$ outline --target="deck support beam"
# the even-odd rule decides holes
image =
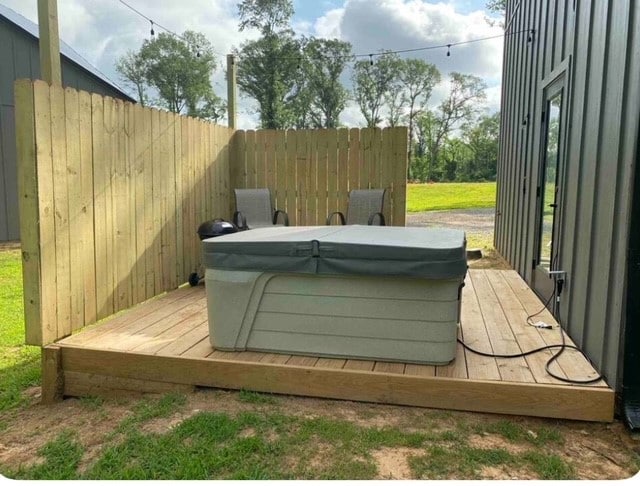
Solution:
[[[200,358],[171,357],[82,348],[66,345],[63,349],[64,372],[98,374],[108,372],[110,376],[130,380],[134,384],[136,380],[253,391],[424,407],[458,410],[606,422],[613,420],[614,392],[607,387],[584,387],[459,379],[453,378],[411,376],[389,373],[373,373],[339,369],[320,369],[310,367]],[[72,395],[70,387],[64,393]]]
[[[41,357],[42,361],[42,388],[41,399],[43,403],[47,404],[61,401],[63,397],[64,383],[64,377],[62,367],[62,353],[60,347],[53,345],[42,347]]]

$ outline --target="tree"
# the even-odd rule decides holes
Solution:
[[[276,33],[271,33],[257,40],[245,42],[237,53],[240,59],[237,74],[237,82],[240,89],[258,103],[261,123],[262,128],[279,129],[288,128],[293,125],[294,99],[300,78],[298,73],[302,55],[300,51],[300,42],[294,38],[291,31]]]
[[[120,75],[125,85],[135,90],[139,103],[144,107],[147,103],[147,95],[146,91],[147,87],[146,72],[145,62],[139,54],[129,50],[126,54],[119,59],[116,64],[116,69]]]
[[[497,22],[503,29],[505,26],[505,22],[506,8],[507,0],[488,0],[486,5],[486,9],[490,12],[495,14],[499,14],[503,20]],[[496,21],[492,19],[486,18],[487,22],[492,26],[496,25]]]
[[[340,77],[351,58],[351,44],[337,39],[319,39],[311,38],[304,48],[303,76],[308,99],[304,100],[304,94],[300,97],[309,104],[308,109],[312,125],[317,128],[336,128],[339,124],[339,115],[344,110],[348,97],[348,92],[341,84]]]
[[[487,10],[488,10],[494,13],[500,13],[504,15],[504,14],[506,10],[506,6],[507,0],[488,0],[486,6]]]
[[[476,181],[480,180],[491,181],[496,179],[498,151],[500,122],[500,114],[498,112],[491,115],[484,115],[480,117],[473,124],[469,124],[463,128],[462,139],[470,150],[470,155],[469,159],[461,169],[460,178],[466,180],[472,180]]]
[[[152,40],[145,40],[139,54],[145,64],[145,76],[149,85],[156,89],[159,94],[162,106],[173,112],[180,113],[187,107],[192,115],[197,104],[212,91],[210,77],[215,65],[215,61],[211,45],[203,35],[192,31],[186,31],[181,38],[166,33],[162,33]]]
[[[126,83],[137,91],[139,101],[143,104],[150,103],[176,113],[186,113],[191,116],[201,117],[216,121],[223,117],[225,109],[223,101],[213,91],[210,78],[216,64],[212,46],[203,34],[187,30],[180,37],[163,32],[151,40],[145,40],[137,53],[130,51],[118,60],[116,67]],[[158,98],[152,102],[147,94],[150,89]]]
[[[409,139],[412,142],[414,138],[414,127],[417,116],[424,112],[430,99],[433,89],[441,80],[441,76],[439,70],[434,65],[418,59],[407,59],[402,63],[399,75],[408,111]],[[410,143],[408,157],[410,162],[412,159],[412,143]]]
[[[375,62],[367,60],[357,61],[354,66],[352,77],[354,92],[354,96],[366,121],[368,127],[374,127],[382,122],[381,112],[390,91],[397,76],[398,57],[394,54],[386,52],[379,56]]]
[[[486,85],[479,77],[453,72],[450,76],[450,91],[448,96],[436,110],[429,110],[418,119],[419,137],[419,144],[424,150],[427,160],[424,176],[427,181],[431,180],[433,168],[438,164],[440,151],[452,132],[466,122],[471,121],[476,114],[480,105],[486,98]]]
[[[237,74],[237,82],[240,89],[258,103],[262,128],[280,129],[287,128],[293,125],[299,107],[295,103],[295,95],[300,92],[300,77],[298,71],[302,61],[301,42],[296,39],[289,27],[290,21],[294,12],[291,0],[243,0],[238,6],[240,20],[239,29],[255,28],[260,30],[262,37],[254,41],[245,42],[236,53],[240,59]]]
[[[294,13],[293,5],[291,0],[242,0],[238,7],[240,21],[239,28],[241,31],[249,28],[255,28],[261,31],[263,36],[267,36],[276,32],[288,29],[292,17]]]

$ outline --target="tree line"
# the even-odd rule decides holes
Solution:
[[[351,44],[342,40],[297,36],[291,28],[291,20],[294,12],[292,0],[243,0],[238,4],[239,30],[258,29],[260,38],[245,42],[232,51],[237,59],[237,84],[242,94],[255,101],[261,128],[277,129],[336,128],[341,126],[340,117],[350,99],[358,105],[368,127],[407,125],[409,130],[409,179],[422,182],[435,181],[495,180],[499,115],[483,115],[483,103],[486,98],[486,83],[476,76],[454,72],[446,76],[450,91],[436,106],[430,101],[434,88],[443,81],[443,76],[434,65],[419,59],[403,59],[391,52],[382,51],[365,59],[355,59]],[[187,30],[181,37],[163,33],[146,40],[137,52],[130,51],[119,60],[116,67],[124,81],[136,94],[140,103],[215,121],[224,118],[226,106],[213,90],[210,75],[219,67],[212,46],[203,34]],[[342,83],[350,65],[352,90],[348,90]]]

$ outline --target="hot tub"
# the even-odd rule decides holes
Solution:
[[[460,316],[460,294],[467,268],[465,236],[463,231],[444,229],[362,226],[284,227],[262,228],[204,240],[203,247],[208,314],[211,345],[220,350],[246,350],[333,357],[438,364],[448,363],[455,358],[457,330]]]

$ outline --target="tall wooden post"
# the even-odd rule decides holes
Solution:
[[[227,80],[228,96],[227,100],[228,116],[228,126],[233,129],[236,129],[237,121],[237,94],[236,75],[237,69],[234,54],[227,54]]]
[[[61,75],[60,46],[58,27],[57,0],[38,0],[39,40],[40,63],[41,69],[41,78],[45,81],[52,85],[62,85]]]

